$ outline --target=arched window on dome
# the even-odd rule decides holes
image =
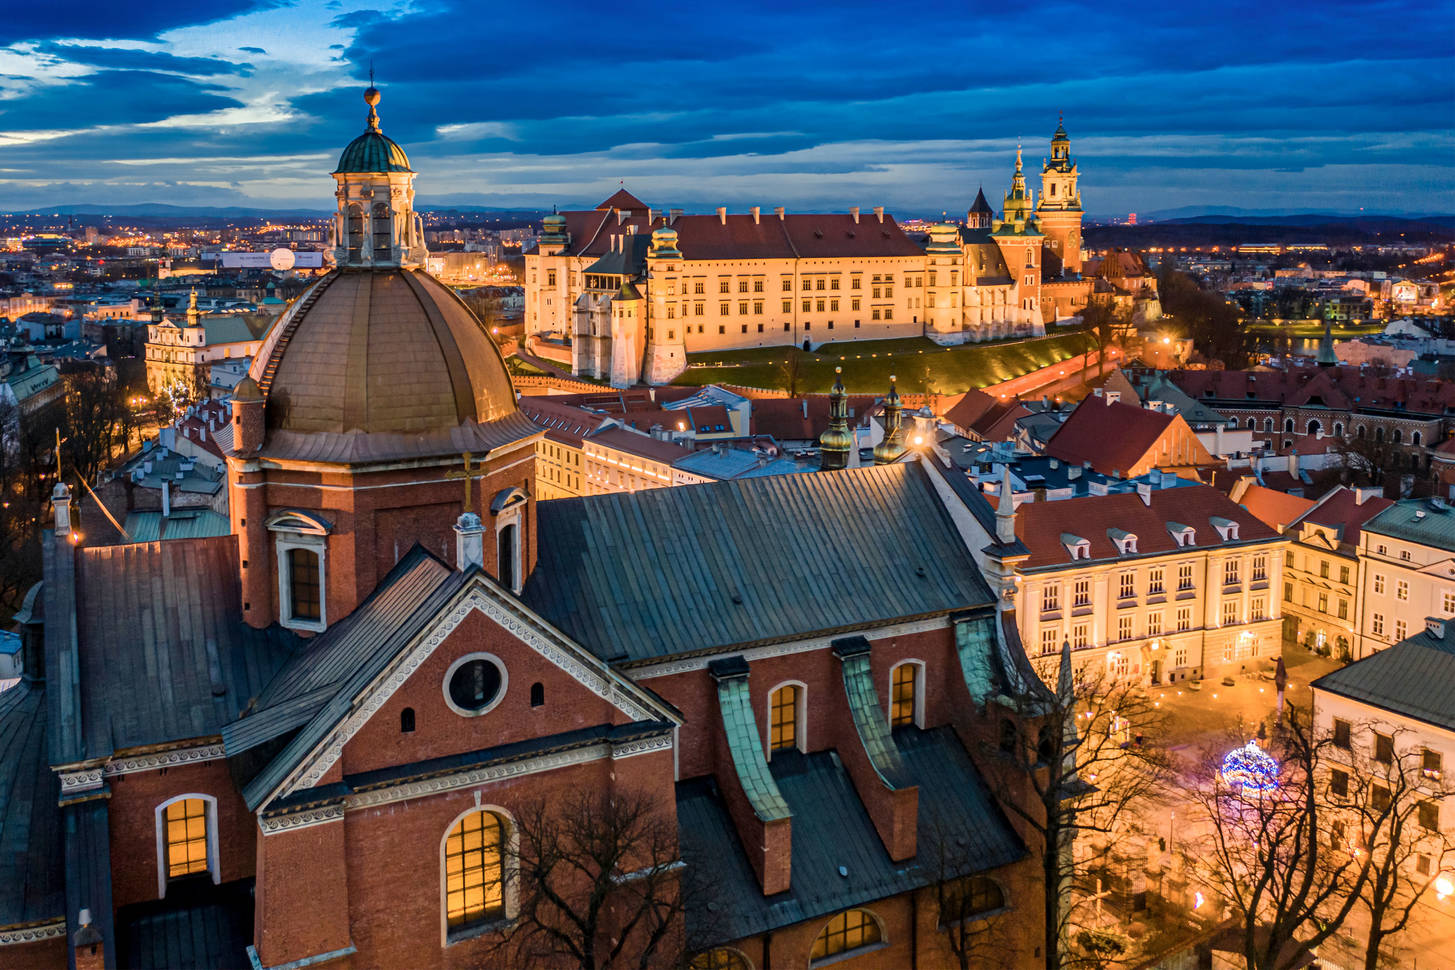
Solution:
[[[377,202],[373,205],[371,224],[373,243],[373,261],[377,263],[390,261],[392,253],[392,220],[389,208],[384,202]]]
[[[346,224],[346,241],[348,258],[350,262],[357,262],[361,258],[362,252],[363,226],[363,210],[360,204],[355,203],[348,206]]]

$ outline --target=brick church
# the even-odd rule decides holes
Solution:
[[[300,296],[273,327],[234,397],[226,436],[231,535],[89,546],[75,527],[68,487],[56,485],[43,577],[21,611],[24,681],[0,695],[0,967],[81,968],[203,967],[302,968],[679,965],[725,970],[952,965],[955,928],[997,925],[995,966],[1039,966],[1042,913],[1037,846],[1010,806],[1018,787],[994,766],[1011,696],[1034,685],[993,560],[1017,546],[1013,534],[994,539],[995,510],[959,476],[924,458],[846,470],[538,503],[533,455],[542,432],[521,413],[502,357],[468,307],[423,271],[425,252],[407,154],[381,131],[372,87],[366,127],[337,163],[336,267]],[[622,847],[601,877],[553,875],[604,828],[582,805],[616,818],[623,804],[658,838]],[[571,933],[600,890],[607,902],[584,940]]]

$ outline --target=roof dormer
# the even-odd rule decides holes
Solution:
[[[1138,537],[1133,533],[1117,528],[1109,528],[1107,532],[1108,536],[1116,546],[1119,554],[1124,555],[1137,553],[1137,545]]]
[[[1217,531],[1222,541],[1237,541],[1239,537],[1239,524],[1235,521],[1219,516],[1212,516],[1209,521]]]
[[[1088,539],[1068,533],[1061,533],[1060,540],[1067,550],[1072,560],[1090,560],[1090,545]]]
[[[1168,521],[1166,525],[1168,532],[1172,536],[1178,547],[1189,547],[1195,545],[1195,531],[1191,526],[1176,522]]]

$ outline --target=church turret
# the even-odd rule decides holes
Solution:
[[[1000,543],[1008,544],[1016,542],[1015,527],[1015,512],[1014,493],[1010,468],[1008,464],[1004,468],[996,514],[996,538]]]
[[[1014,305],[1008,308],[1011,334],[1027,336],[1045,332],[1040,310],[1041,252],[1043,238],[1036,221],[1031,198],[1026,187],[1021,150],[1018,146],[1011,188],[1005,197],[1002,219],[993,223],[991,237],[999,247],[1014,288],[1013,295]]]
[[[1077,182],[1079,175],[1077,165],[1070,155],[1070,140],[1060,120],[1051,142],[1051,155],[1043,167],[1041,196],[1035,207],[1037,221],[1046,238],[1046,245],[1059,256],[1064,270],[1067,274],[1080,274],[1082,265],[1081,234],[1083,212]]]
[[[987,230],[991,228],[994,215],[993,209],[989,205],[985,197],[982,186],[978,189],[976,198],[967,213],[966,226],[970,229],[983,229]]]
[[[841,377],[841,367],[835,367],[836,379],[829,396],[829,427],[820,437],[821,469],[826,471],[843,469],[848,466],[850,452],[854,443],[854,438],[849,429],[847,415],[847,393]]]
[[[333,174],[338,184],[336,194],[338,209],[333,230],[336,263],[341,267],[394,266],[402,268],[422,268],[427,257],[422,222],[413,209],[414,174],[403,148],[383,134],[376,108],[381,96],[376,87],[366,89],[363,100],[369,105],[365,131],[346,147]]]
[[[889,464],[898,460],[905,452],[902,402],[897,390],[895,377],[890,375],[891,387],[884,400],[884,437],[873,451],[875,464]]]

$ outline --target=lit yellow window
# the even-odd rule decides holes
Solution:
[[[701,954],[694,958],[690,964],[690,970],[752,970],[746,959],[739,951],[725,948],[717,948]]]
[[[787,685],[774,692],[770,700],[771,750],[791,749],[798,746],[798,735],[797,714],[800,687],[793,685]]]
[[[504,909],[503,828],[499,817],[490,812],[477,811],[461,819],[449,834],[445,846],[446,905],[448,926],[454,928],[482,921],[502,914]]]
[[[171,803],[166,809],[168,878],[173,878],[208,871],[206,801],[199,798],[189,798]]]
[[[866,910],[851,910],[834,917],[817,938],[811,952],[811,961],[815,961],[881,942],[881,936],[877,922]]]
[[[891,725],[896,726],[913,724],[915,720],[917,667],[913,664],[904,663],[894,669],[892,683]]]

